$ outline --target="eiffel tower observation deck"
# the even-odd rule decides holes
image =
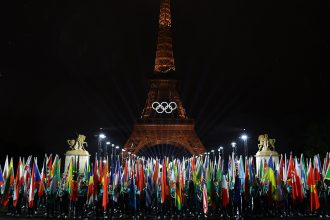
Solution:
[[[155,57],[154,73],[152,77],[149,81],[149,89],[146,102],[140,118],[136,121],[131,135],[123,148],[129,153],[137,154],[144,149],[159,145],[170,145],[181,149],[188,152],[192,155],[198,155],[205,152],[205,148],[201,142],[195,131],[195,124],[193,119],[189,119],[187,115],[179,94],[180,88],[180,81],[174,79],[175,73],[175,63],[173,54],[172,35],[171,4],[171,0],[161,0],[160,5],[159,24],[157,46]]]

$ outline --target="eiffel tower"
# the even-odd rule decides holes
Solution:
[[[194,120],[188,118],[186,112],[179,95],[180,86],[180,82],[172,77],[175,73],[175,66],[172,46],[171,25],[171,9],[170,0],[161,0],[160,5],[159,26],[157,47],[153,77],[149,81],[149,89],[146,102],[143,110],[141,116],[134,125],[132,133],[124,147],[126,153],[131,153],[137,155],[143,149],[154,146],[161,145],[169,145],[180,148],[188,152],[192,155],[199,155],[205,152],[205,148],[201,142],[195,131],[195,125]]]

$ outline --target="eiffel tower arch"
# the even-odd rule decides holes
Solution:
[[[195,124],[193,119],[189,119],[187,115],[179,94],[180,88],[180,81],[170,78],[175,72],[175,66],[172,46],[171,27],[171,19],[170,0],[161,0],[160,7],[158,39],[153,78],[149,80],[149,89],[146,102],[140,118],[136,121],[131,134],[124,147],[126,153],[138,154],[143,149],[162,144],[169,145],[182,149],[188,152],[192,155],[198,155],[205,152],[205,148],[197,135],[195,131]]]

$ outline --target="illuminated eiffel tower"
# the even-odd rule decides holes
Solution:
[[[175,72],[175,67],[172,44],[171,27],[171,11],[170,0],[161,0],[160,7],[158,39],[153,78],[149,80],[149,89],[147,99],[143,110],[141,116],[134,125],[132,133],[124,147],[126,153],[129,152],[137,155],[143,149],[159,145],[170,145],[187,151],[192,155],[198,155],[205,152],[205,148],[201,142],[195,131],[195,125],[194,120],[188,118],[186,112],[179,95],[179,81],[170,78]]]

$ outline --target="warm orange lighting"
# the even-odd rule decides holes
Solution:
[[[174,61],[172,45],[171,28],[171,19],[170,0],[161,0],[160,6],[159,25],[158,38],[156,55],[154,71],[157,73],[162,73],[166,72],[173,71],[175,70],[175,66]]]

